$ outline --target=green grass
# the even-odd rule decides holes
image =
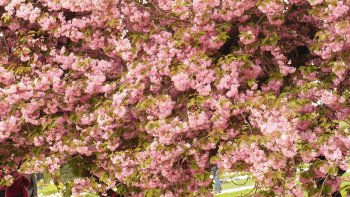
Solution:
[[[248,179],[248,181],[244,180],[234,181],[234,183],[230,182],[224,183],[222,186],[222,190],[229,189],[237,188],[247,186],[254,185],[254,181],[251,180],[253,179]],[[246,189],[248,190],[244,190],[236,192],[221,194],[216,194],[215,197],[236,197],[243,196],[250,193],[253,189]],[[346,173],[341,177],[349,180],[350,180],[350,173]],[[341,188],[343,188],[345,186],[350,185],[350,182],[347,182],[343,181],[340,187]],[[341,192],[342,196],[346,196],[346,191],[343,189]],[[304,196],[307,197],[307,193],[305,192],[304,191]],[[235,185],[238,184],[242,186]],[[299,182],[298,180],[298,184],[300,184]]]
[[[58,190],[54,184],[46,184],[41,187],[39,185],[38,189],[38,193],[45,195],[50,195],[58,192]]]
[[[42,194],[46,196],[47,195],[51,195],[59,192],[55,185],[53,184],[43,184],[43,185],[41,188],[39,185],[38,189],[38,193]],[[98,197],[98,195],[93,193],[86,193],[88,194],[78,195],[75,197]]]
[[[347,185],[350,185],[350,182],[342,181],[342,183],[340,187],[341,188],[346,187],[344,186],[350,187]],[[350,173],[345,173],[342,177],[343,179],[350,180]],[[345,189],[341,190],[342,197],[343,196],[347,196]]]
[[[226,183],[222,184],[222,190],[238,188],[248,186],[252,186],[254,185],[254,181],[250,178],[247,179],[249,180],[243,179],[245,180],[230,181]],[[252,189],[248,189],[240,191],[230,193],[220,194],[215,195],[215,197],[230,197],[239,196],[243,196],[250,193],[253,189],[252,187]]]
[[[230,181],[226,183],[222,184],[222,190],[229,189],[237,188],[241,187],[254,185],[254,183],[252,179],[250,178],[247,180],[242,180],[232,181],[232,182]]]
[[[222,190],[229,189],[237,188],[246,186],[250,186],[254,185],[254,181],[250,178],[247,180],[239,180],[231,182],[232,181],[222,184]],[[58,190],[54,184],[44,184],[43,186],[38,188],[38,193],[40,193],[44,195],[50,195],[58,192]],[[230,193],[222,194],[216,194],[215,197],[238,197],[242,195],[243,196],[249,193],[254,189],[252,188],[253,189],[248,189],[240,191]],[[98,197],[98,195],[91,193],[86,194],[77,196],[78,197]],[[342,177],[348,179],[346,180],[350,180],[350,173],[345,173]],[[344,182],[341,184],[341,188],[347,185],[350,185],[350,182]],[[345,190],[341,190],[342,196],[346,196]],[[307,196],[306,192],[304,196]]]
[[[221,194],[216,194],[215,197],[237,197],[246,195],[250,193],[254,188],[250,189],[249,189],[236,192]]]

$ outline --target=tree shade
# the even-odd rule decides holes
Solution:
[[[303,196],[303,191],[313,196],[339,193],[341,178],[347,168],[350,144],[349,127],[349,93],[350,1],[344,0],[161,0],[0,0],[0,155],[1,185],[9,185],[12,180],[10,172],[18,168],[26,173],[49,172],[57,184],[64,181],[67,194],[94,191],[103,195],[118,187],[118,192],[130,196],[212,196],[210,168],[216,164],[220,169],[250,174],[255,179],[258,195],[273,196]],[[62,178],[62,169],[72,169],[73,178]]]

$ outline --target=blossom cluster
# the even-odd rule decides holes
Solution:
[[[305,190],[311,196],[336,194],[340,189],[342,172],[347,170],[347,160],[350,153],[350,79],[348,75],[350,60],[350,2],[343,0],[195,0],[191,1],[181,0],[88,0],[0,0],[0,171],[7,173],[17,168],[28,173],[49,172],[56,178],[65,165],[80,171],[67,188],[79,193],[89,190],[102,194],[117,187],[119,193],[129,196],[211,196],[210,168],[215,164],[222,170],[250,174],[256,182],[257,196],[302,196]],[[322,184],[316,184],[317,180],[323,180]],[[309,167],[298,173],[303,166]]]

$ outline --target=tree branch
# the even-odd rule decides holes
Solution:
[[[172,20],[178,21],[191,24],[191,22],[187,20],[183,20],[175,17],[169,16],[167,15],[151,2],[150,1],[151,5],[153,5],[156,10],[153,10],[141,3],[136,0],[128,0],[131,2],[135,3],[137,7],[159,17],[162,17],[167,19]]]

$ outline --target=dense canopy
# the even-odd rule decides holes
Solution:
[[[350,0],[119,0],[0,0],[0,167],[2,178],[0,185],[11,184],[10,172],[18,168],[25,173],[49,172],[57,183],[65,183],[65,189],[78,193],[91,190],[102,194],[112,189],[129,196],[212,196],[210,169],[215,164],[222,171],[230,171],[251,175],[256,183],[256,193],[268,196],[303,196],[303,191],[312,196],[337,192],[344,181],[341,177],[347,168],[350,149],[349,119],[350,109],[350,80],[348,76],[350,56]],[[75,180],[62,179],[62,170],[66,165],[73,169]]]

